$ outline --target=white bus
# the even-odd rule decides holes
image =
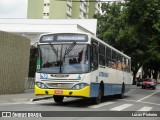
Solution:
[[[95,103],[100,103],[103,96],[113,95],[117,94],[120,98],[124,98],[124,93],[129,91],[132,82],[131,77],[131,58],[123,53],[112,47],[106,43],[92,35],[87,33],[55,33],[51,34],[45,34],[41,35],[39,40],[38,47],[39,54],[37,62],[37,69],[35,83],[35,95],[52,95],[55,102],[59,103],[63,102],[64,97],[77,97],[94,98]]]

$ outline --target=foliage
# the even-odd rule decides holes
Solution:
[[[135,77],[136,74],[141,66],[143,66],[148,72],[148,69],[156,71],[154,73],[159,70],[159,66],[158,65],[160,62],[160,52],[159,54],[160,48],[160,6],[160,1],[158,0],[125,0],[125,2],[116,2],[110,3],[110,2],[102,4],[102,14],[96,14],[95,16],[98,20],[98,25],[97,36],[104,41],[115,47],[126,54],[132,57],[132,71]]]
[[[144,60],[142,65],[143,65],[144,70],[146,70],[145,72],[154,70],[154,73],[159,73],[156,71],[160,70],[158,68],[158,64],[160,60],[159,58],[160,54],[158,51],[160,50],[159,42],[160,40],[160,34],[159,36],[160,30],[160,7],[160,1],[158,0],[140,0],[142,1],[136,0],[126,0],[126,5],[127,9],[125,10],[126,22],[129,26],[134,27],[134,28],[138,34],[137,35],[138,40],[142,42],[140,43],[146,47],[142,48],[142,51],[146,51],[144,53]],[[158,77],[155,75],[152,76],[156,79]],[[148,76],[151,77],[151,75]]]

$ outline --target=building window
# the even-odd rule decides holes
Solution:
[[[70,11],[71,11],[72,8],[71,7],[67,5],[67,10]]]
[[[44,3],[44,6],[49,6],[51,4],[48,3]]]
[[[43,13],[44,16],[49,16],[49,13]]]
[[[71,19],[71,16],[67,14],[66,18],[69,19]]]
[[[87,14],[85,13],[84,13],[83,16],[85,19]]]

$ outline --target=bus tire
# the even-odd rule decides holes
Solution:
[[[125,89],[125,85],[124,84],[122,85],[121,94],[119,94],[119,98],[122,99],[124,98]]]
[[[53,98],[56,103],[62,103],[64,98],[64,96],[58,96],[54,95]]]

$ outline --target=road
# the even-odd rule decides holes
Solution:
[[[92,119],[89,117],[98,117],[101,115],[97,115],[102,111],[108,111],[105,113],[112,111],[119,111],[119,113],[115,112],[115,117],[117,113],[118,114],[123,114],[123,112],[127,114],[126,110],[127,111],[135,111],[134,114],[138,111],[145,111],[150,113],[151,112],[152,113],[156,111],[160,111],[160,85],[158,85],[156,90],[148,89],[141,89],[141,87],[135,87],[125,94],[125,98],[123,99],[117,99],[117,96],[111,96],[105,97],[101,104],[97,105],[93,104],[92,100],[91,99],[73,98],[65,98],[63,103],[61,104],[57,104],[52,100],[54,99],[47,99],[38,101],[21,103],[12,103],[0,104],[0,111],[48,111],[71,111],[69,116],[72,116],[72,112],[75,119],[80,119],[80,115],[76,116],[77,114],[81,114],[90,118],[87,119]],[[63,117],[63,112],[59,112],[57,117]],[[158,117],[154,117],[153,120],[159,119]],[[144,118],[149,120],[152,118],[150,117]],[[85,111],[89,111],[86,116]],[[125,120],[127,116],[126,117],[124,116],[123,120]],[[106,115],[102,115],[103,117],[108,116]],[[76,113],[75,111],[82,111]],[[66,120],[66,116],[65,118],[61,118]],[[114,119],[112,116],[110,119]],[[139,119],[136,116],[135,118]],[[118,118],[122,119],[122,117]],[[114,114],[114,112],[113,113],[110,114]]]

